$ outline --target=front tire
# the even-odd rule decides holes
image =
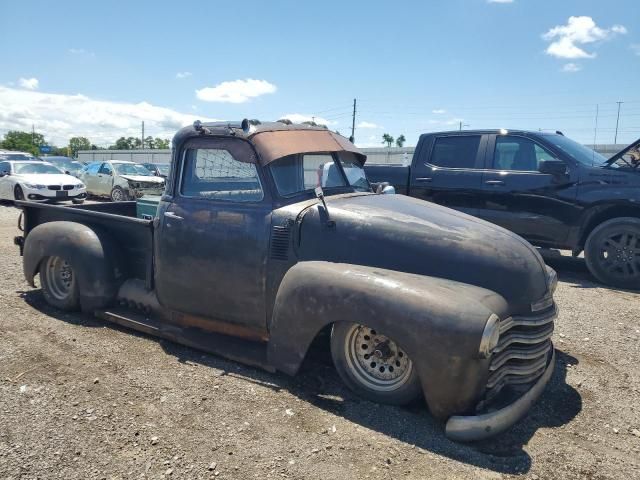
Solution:
[[[115,186],[112,190],[111,195],[111,199],[113,202],[117,202],[126,201],[127,199],[127,195],[124,190],[120,187],[119,186]]]
[[[80,306],[78,284],[76,275],[72,267],[68,261],[58,256],[51,256],[43,259],[41,263],[40,272],[40,280],[44,297],[48,304],[56,308],[67,311],[74,311],[79,310]]]
[[[421,386],[415,366],[406,353],[392,340],[376,330],[363,325],[347,322],[337,322],[333,327],[331,337],[331,353],[336,370],[346,385],[357,394],[365,399],[385,404],[404,405],[414,401],[421,396]]]
[[[631,217],[620,217],[603,222],[592,231],[586,241],[584,250],[587,267],[596,279],[605,284],[620,288],[633,289],[640,289],[640,219]]]
[[[82,204],[84,203],[84,199],[74,199],[73,198],[72,203],[76,205]]]
[[[25,199],[23,190],[20,185],[16,185],[14,189],[14,199],[18,201],[19,200],[23,200]]]

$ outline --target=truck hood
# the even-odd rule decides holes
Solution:
[[[164,179],[160,177],[155,176],[133,175],[120,175],[120,177],[130,181],[146,183],[154,183],[159,185],[164,183]]]
[[[503,296],[520,313],[528,311],[531,303],[544,297],[548,290],[546,266],[538,252],[522,238],[500,227],[457,211],[402,195],[382,195],[367,194],[326,198],[330,219],[336,223],[334,227],[328,227],[325,209],[317,204],[305,210],[300,227],[298,256],[300,260],[316,259],[365,265],[449,279],[486,288]]]

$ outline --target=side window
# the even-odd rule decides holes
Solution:
[[[554,160],[557,158],[545,149],[531,140],[523,137],[507,136],[497,136],[492,168],[498,170],[533,171],[537,171],[540,162],[544,160]]]
[[[0,173],[9,173],[11,172],[10,163],[8,162],[0,162]]]
[[[111,175],[113,173],[112,170],[111,166],[107,163],[103,163],[98,172],[98,173],[103,174]]]
[[[94,163],[87,166],[87,173],[92,174],[97,174],[101,164],[97,163]]]
[[[254,202],[263,200],[263,192],[257,172],[255,163],[242,162],[236,159],[228,149],[214,149],[198,148],[187,150],[185,155],[181,187],[180,191],[183,196],[241,202]]]
[[[437,166],[449,168],[474,168],[481,138],[481,135],[470,135],[468,136],[460,136],[442,137],[436,138],[431,157],[430,163]]]

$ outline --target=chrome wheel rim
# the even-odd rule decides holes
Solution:
[[[124,197],[123,192],[119,189],[114,189],[112,192],[112,200],[115,201],[123,201]]]
[[[361,383],[368,388],[380,392],[387,392],[396,390],[407,383],[410,379],[414,364],[404,351],[391,339],[368,327],[361,325],[354,325],[345,337],[345,348],[347,364],[352,372]]]
[[[73,270],[67,261],[59,257],[49,257],[46,262],[45,269],[45,274],[47,278],[47,284],[49,288],[49,292],[56,300],[65,300],[69,298],[72,293],[74,282]]]
[[[598,254],[598,260],[602,268],[608,273],[621,278],[628,279],[640,276],[640,244],[638,235],[625,231],[618,231],[609,235],[601,242]]]

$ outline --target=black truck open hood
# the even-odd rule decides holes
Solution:
[[[457,211],[402,195],[368,195],[327,197],[328,211],[336,227],[327,227],[325,210],[317,205],[306,210],[300,229],[298,255],[300,260],[322,260],[371,266],[450,279],[486,288],[502,295],[510,305],[521,312],[527,311],[531,303],[543,297],[547,291],[547,272],[544,262],[536,250],[522,238],[500,227]]]
[[[640,138],[609,158],[606,162],[607,165],[610,165],[614,163],[625,155],[635,150],[636,155],[639,160],[634,166],[636,169],[640,162]]]

